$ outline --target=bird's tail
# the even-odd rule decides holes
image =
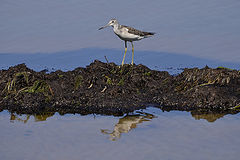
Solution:
[[[154,35],[156,33],[152,32],[144,32],[144,37],[149,37]]]

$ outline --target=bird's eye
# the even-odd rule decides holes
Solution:
[[[114,21],[111,22],[114,23]]]

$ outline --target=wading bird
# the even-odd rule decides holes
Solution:
[[[137,41],[151,36],[155,34],[156,33],[150,32],[146,32],[135,29],[134,28],[122,25],[120,25],[116,19],[111,19],[108,24],[98,29],[100,30],[109,26],[112,26],[113,28],[114,33],[121,39],[125,41],[125,49],[124,56],[122,62],[122,67],[124,64],[124,62],[127,50],[127,41],[131,42],[132,46],[132,63],[131,63],[133,66],[134,52],[134,48],[133,41]]]

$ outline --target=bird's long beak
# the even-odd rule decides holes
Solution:
[[[104,26],[99,28],[99,30],[103,29],[109,26],[109,24],[108,24]]]

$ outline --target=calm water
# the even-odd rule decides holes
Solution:
[[[96,159],[102,159],[106,160],[110,159],[123,160],[121,159],[144,160],[149,159],[154,160],[162,159],[177,160],[200,160],[204,159],[225,160],[235,160],[240,156],[239,149],[240,141],[239,137],[240,129],[239,124],[240,114],[230,115],[215,114],[195,115],[188,112],[181,112],[177,111],[167,112],[163,112],[159,109],[155,108],[147,108],[149,109],[137,111],[134,113],[120,117],[93,115],[83,116],[76,114],[75,115],[69,114],[62,116],[57,113],[50,113],[43,115],[21,115],[11,114],[6,111],[0,112],[0,126],[1,130],[0,135],[1,139],[0,148],[0,160],[18,160],[20,159],[29,160],[33,159],[38,160],[46,159],[51,160],[62,160],[69,159],[73,160]]]
[[[72,70],[78,67],[85,67],[95,60],[99,60],[106,63],[106,56],[109,62],[113,62],[119,65],[121,64],[123,53],[121,50],[106,49],[92,48],[93,49],[87,48],[89,49],[82,49],[77,51],[56,53],[52,54],[0,54],[0,69],[7,69],[11,66],[22,63],[25,63],[27,66],[36,71],[40,71],[46,68],[49,72],[54,71],[59,69],[65,71]],[[209,67],[216,68],[220,66],[240,70],[240,64],[238,63],[223,62],[214,60],[203,59],[185,55],[180,55],[162,52],[162,53],[146,51],[138,51],[135,53],[134,64],[141,64],[145,65],[150,68],[156,70],[162,70],[167,71],[171,74],[176,74],[182,72],[184,67],[191,68],[197,67],[202,68],[208,65]],[[125,62],[130,64],[131,60],[131,54],[127,54]]]
[[[112,48],[118,49],[123,51],[124,43],[113,33],[111,27],[101,31],[97,31],[99,27],[106,24],[113,17],[117,18],[121,24],[129,25],[142,30],[157,32],[155,36],[135,43],[135,48],[136,52],[145,50],[150,51],[163,52],[187,55],[221,61],[236,62],[240,63],[240,56],[239,52],[240,48],[240,21],[239,17],[240,13],[240,0],[173,0],[169,1],[165,0],[152,0],[151,2],[143,0],[127,0],[115,1],[103,0],[99,1],[93,0],[40,0],[36,1],[30,0],[19,0],[13,1],[5,0],[1,0],[0,11],[0,53],[57,53],[57,52],[78,50],[84,48],[103,48],[107,49]]]
[[[157,32],[157,34],[150,38],[135,43],[135,64],[141,63],[153,69],[162,70],[168,70],[173,74],[181,72],[183,67],[203,67],[208,64],[211,67],[226,66],[224,67],[239,69],[240,56],[239,52],[240,48],[240,21],[239,17],[240,13],[240,0],[173,0],[169,1],[163,0],[152,0],[150,3],[143,0],[130,0],[112,1],[104,0],[100,1],[90,0],[83,0],[79,1],[75,0],[40,0],[36,1],[28,0],[22,0],[14,1],[2,0],[0,7],[0,48],[0,69],[21,63],[25,63],[30,67],[38,71],[46,68],[51,71],[58,69],[67,70],[73,69],[80,66],[84,67],[96,59],[105,61],[105,55],[110,62],[114,62],[120,64],[123,56],[124,44],[113,32],[111,27],[104,30],[98,31],[99,27],[106,24],[113,17],[117,18],[121,24],[129,25],[141,30]],[[131,50],[129,47],[126,59],[126,63],[131,63]]]

